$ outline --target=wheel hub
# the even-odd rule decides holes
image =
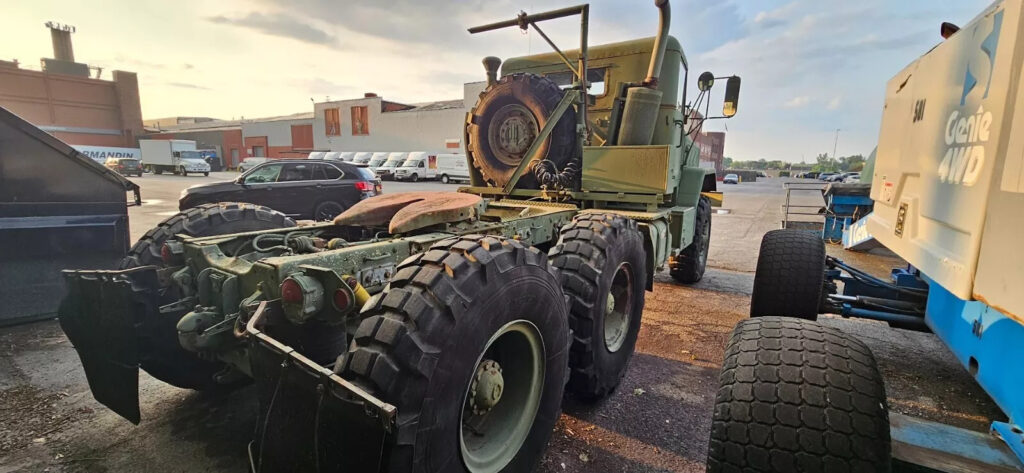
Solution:
[[[632,306],[631,300],[633,291],[634,278],[632,276],[632,267],[627,263],[622,263],[617,269],[607,295],[606,300],[604,318],[604,339],[606,348],[611,354],[621,349],[626,340],[630,325]]]
[[[533,114],[520,104],[510,104],[500,108],[491,121],[488,132],[490,145],[492,151],[498,159],[507,164],[515,165],[523,159],[523,155],[533,143],[539,133],[539,126]]]
[[[484,415],[497,405],[504,390],[504,381],[500,365],[496,361],[485,359],[479,365],[470,390],[470,402],[474,415]]]
[[[540,405],[544,382],[544,348],[543,340],[536,326],[525,320],[520,319],[509,323],[497,330],[487,343],[477,362],[475,371],[467,379],[460,422],[460,447],[463,464],[470,473],[500,473],[512,461],[529,435]]]

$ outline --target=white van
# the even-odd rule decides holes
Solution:
[[[344,162],[351,162],[353,159],[356,153],[354,152],[341,152],[338,157],[337,159]]]
[[[417,152],[412,152],[404,162],[399,167],[394,170],[394,179],[402,181],[407,180],[415,182],[421,179],[436,179],[437,153]]]
[[[390,153],[386,152],[375,152],[367,162],[368,168],[376,174],[376,169],[380,167],[387,160]]]
[[[353,157],[352,162],[355,164],[367,164],[373,155],[375,153],[367,152],[356,152]]]
[[[327,160],[338,160],[338,156],[340,155],[340,152],[325,152],[322,158],[322,159]]]
[[[326,152],[321,151],[318,151],[314,152],[310,152],[308,156],[306,157],[309,159],[325,159]]]
[[[394,171],[408,158],[409,154],[408,152],[393,152],[388,155],[387,160],[381,165],[375,169],[377,176],[382,179],[388,179],[393,178]]]
[[[437,154],[437,164],[436,177],[444,183],[448,183],[452,181],[464,181],[468,182],[470,178],[466,155],[462,154],[445,153],[447,154]]]

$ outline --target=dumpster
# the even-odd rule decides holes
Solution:
[[[130,198],[134,206],[141,203],[139,187],[0,106],[0,326],[52,317],[56,314],[58,303],[65,291],[60,271],[64,269],[97,268],[115,268],[128,250],[130,241],[127,210]]]

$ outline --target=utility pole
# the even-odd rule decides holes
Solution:
[[[835,131],[834,147],[833,152],[832,158],[837,160],[836,152],[838,140],[838,138],[840,130],[838,127]]]

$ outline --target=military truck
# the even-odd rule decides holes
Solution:
[[[540,21],[580,15],[581,48],[508,60],[484,59],[488,86],[466,118],[465,140],[472,185],[450,193],[392,193],[360,202],[329,223],[301,226],[272,209],[234,203],[201,206],[172,217],[140,238],[119,271],[67,271],[68,293],[59,312],[62,327],[77,349],[95,398],[132,422],[139,423],[138,368],[176,387],[206,390],[253,381],[260,402],[258,428],[249,451],[253,471],[527,471],[537,463],[551,434],[565,391],[582,400],[598,400],[615,390],[633,353],[644,304],[656,270],[666,269],[682,283],[701,280],[707,259],[714,176],[700,167],[692,138],[707,111],[714,75],[701,74],[698,97],[687,107],[688,64],[679,42],[669,36],[669,2],[658,0],[661,21],[656,37],[590,48],[587,43],[589,7],[585,4],[470,29],[471,34],[506,27],[533,28],[545,38]],[[740,79],[727,80],[723,118],[736,114]]]

